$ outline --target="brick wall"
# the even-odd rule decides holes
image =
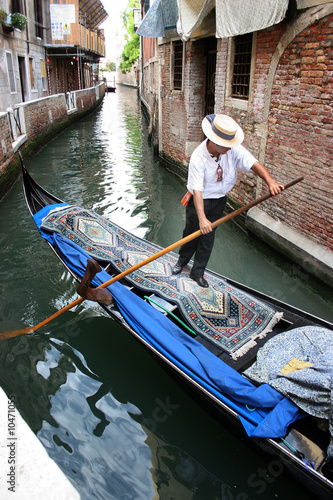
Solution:
[[[171,73],[171,43],[160,46],[160,55],[164,63],[161,68],[161,75],[164,92],[162,102],[162,116],[163,142],[162,146],[163,154],[177,161],[178,163],[187,167],[190,157],[191,151],[186,147],[187,143],[195,143],[199,144],[203,138],[201,126],[201,122],[204,112],[204,108],[206,60],[204,56],[205,48],[205,44],[202,42],[186,43],[186,49],[184,63],[184,79],[182,91],[172,90]]]
[[[266,153],[266,163],[274,175],[281,181],[302,175],[306,178],[298,188],[278,199],[274,204],[267,205],[265,209],[271,216],[276,217],[316,241],[333,250],[333,109],[332,105],[333,87],[333,16],[328,16],[301,32],[286,49],[281,58],[277,70],[272,92]]]
[[[29,140],[33,140],[48,129],[54,124],[67,120],[67,111],[65,98],[65,94],[58,94],[58,95],[47,97],[37,101],[31,101],[24,104],[24,111],[26,130]]]
[[[0,138],[1,142],[0,147],[0,179],[2,178],[6,179],[6,184],[11,185],[15,180],[16,176],[8,167],[10,164],[10,160],[13,153],[10,133],[9,126],[8,117],[7,113],[0,113]],[[1,197],[1,182],[0,184],[0,199]]]
[[[6,112],[2,112],[0,115],[0,137],[1,141],[0,154],[0,166],[2,172],[4,164],[7,160],[7,156],[12,152],[12,146],[10,133],[8,120],[8,116]],[[3,154],[7,151],[7,155]]]
[[[218,40],[215,93],[215,112],[230,114],[241,124],[245,134],[244,145],[263,163],[278,182],[285,183],[300,175],[304,176],[305,180],[282,195],[261,205],[268,214],[333,251],[333,110],[332,106],[333,84],[333,15],[320,18],[324,9],[314,8],[271,28],[257,32],[252,98],[247,109],[235,106],[227,98],[227,83],[228,40]],[[201,121],[204,113],[205,97],[205,40],[186,42],[185,72],[183,93],[170,90],[170,42],[160,46],[161,73],[164,96],[162,100],[162,153],[182,166],[179,173],[183,175],[186,171],[190,156],[188,144],[194,145],[202,140]],[[255,175],[240,174],[235,187],[228,197],[237,204],[243,205],[268,192],[266,187]]]

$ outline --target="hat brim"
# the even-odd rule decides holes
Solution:
[[[232,148],[237,146],[242,143],[244,139],[244,135],[243,131],[239,125],[237,124],[238,129],[233,139],[229,140],[224,139],[218,136],[212,129],[209,120],[205,117],[202,122],[202,129],[206,137],[214,143],[220,146]]]

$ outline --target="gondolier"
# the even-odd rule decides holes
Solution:
[[[240,126],[230,117],[224,114],[216,115],[212,114],[205,117],[202,122],[202,128],[207,138],[196,148],[191,157],[189,165],[187,187],[189,192],[185,196],[186,201],[181,201],[186,205],[186,223],[183,233],[183,238],[200,229],[201,236],[187,243],[180,248],[178,261],[173,270],[173,274],[179,274],[194,255],[194,262],[190,276],[194,280],[202,287],[209,287],[208,283],[204,276],[205,269],[212,251],[214,243],[215,229],[213,229],[211,223],[221,218],[227,200],[226,195],[234,186],[237,179],[237,169],[246,172],[253,172],[266,182],[271,194],[275,195],[281,192],[283,186],[276,183],[267,170],[254,156],[241,145],[244,138],[244,134]]]
[[[271,464],[273,455],[280,464],[288,463],[288,468],[317,498],[331,500],[333,494],[332,451],[333,436],[332,415],[332,374],[333,324],[211,271],[206,272],[212,286],[208,293],[195,285],[186,271],[175,278],[171,273],[177,258],[171,251],[191,239],[189,235],[184,242],[177,242],[165,248],[135,236],[103,216],[83,207],[66,203],[45,190],[28,174],[20,154],[24,194],[28,208],[42,236],[69,272],[80,283],[78,291],[83,295],[36,325],[19,330],[0,333],[0,340],[28,334],[32,335],[51,321],[83,301],[83,297],[100,302],[105,312],[118,322],[158,360],[192,390],[234,426],[235,430],[255,439],[251,443],[266,452]],[[271,197],[267,194],[211,224],[215,227]],[[323,426],[318,427],[318,418],[329,427],[330,432],[323,436]],[[300,177],[284,185],[285,190],[304,179]],[[113,299],[99,292],[107,287]],[[159,265],[147,267],[159,258]],[[81,318],[78,307],[77,322]]]

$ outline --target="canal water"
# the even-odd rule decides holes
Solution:
[[[251,446],[251,442],[235,434],[197,401],[138,344],[127,331],[106,315],[97,304],[84,302],[34,334],[0,342],[0,384],[9,395],[14,395],[20,412],[53,458],[81,494],[82,499],[197,499],[277,499],[312,498],[290,479],[281,463],[266,460]],[[180,202],[185,190],[184,184],[160,165],[147,141],[148,131],[135,88],[118,87],[116,93],[107,95],[98,110],[54,139],[27,164],[30,173],[46,189],[65,201],[91,208],[137,235],[166,247],[181,238],[184,221],[184,210]],[[76,298],[76,285],[39,235],[25,205],[20,181],[0,204],[1,275],[0,331],[13,330],[36,324]],[[332,291],[306,273],[296,264],[288,261],[229,222],[217,230],[216,242],[209,268],[333,322]]]

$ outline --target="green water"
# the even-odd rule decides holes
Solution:
[[[162,368],[127,331],[107,316],[97,304],[83,303],[32,335],[0,342],[0,384],[8,394],[14,394],[20,412],[54,459],[85,499],[259,499],[312,498],[288,477],[282,466],[277,469],[254,450],[251,442],[232,433],[225,423],[216,419]],[[147,142],[147,124],[141,112],[136,90],[120,87],[116,93],[107,95],[100,109],[49,143],[27,166],[34,178],[46,189],[65,201],[92,208],[137,235],[166,246],[181,238],[185,211],[179,202],[185,191],[183,183],[160,166]],[[38,323],[77,297],[75,284],[39,235],[25,205],[19,181],[0,205],[1,241],[0,281],[1,285],[0,331],[13,330]],[[209,268],[324,318],[333,321],[332,290],[317,281],[230,222],[219,229]]]

